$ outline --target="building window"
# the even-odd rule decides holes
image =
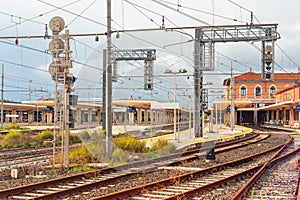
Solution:
[[[247,94],[247,90],[245,86],[242,86],[240,89],[240,95],[242,96],[246,96]]]
[[[260,86],[256,86],[255,89],[255,96],[261,96],[261,87]]]
[[[273,97],[275,92],[276,92],[276,87],[275,86],[271,86],[270,89],[270,96]]]

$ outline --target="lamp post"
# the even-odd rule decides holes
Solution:
[[[173,74],[174,76],[174,103],[176,103],[176,86],[177,88],[176,81],[176,74],[185,73],[187,73],[187,70],[185,69],[181,69],[177,71],[172,71],[167,69],[165,72],[167,74]],[[174,120],[173,118],[174,124],[174,132],[175,140],[176,140],[177,124],[176,108],[174,108]]]
[[[200,94],[203,95],[202,97],[204,100],[203,104],[204,103],[208,104],[205,106],[208,106],[209,89],[209,88],[210,87],[204,88],[203,89],[204,92],[206,89],[207,93]],[[205,122],[204,121],[204,109],[201,109],[200,112],[202,112],[202,117],[203,115],[202,119],[199,120],[203,120],[202,121],[203,126]],[[213,120],[211,120],[212,122],[209,123],[209,131],[212,130],[213,130],[213,124]],[[202,85],[204,86],[208,86],[213,85],[213,82],[207,82]],[[205,132],[203,129],[202,138],[204,134],[203,133]],[[212,115],[211,116],[212,118]]]
[[[190,99],[189,114],[189,126],[190,138],[192,137],[191,134],[192,136],[191,127],[191,119],[192,105],[192,98],[193,98],[190,94],[189,99]]]
[[[216,125],[216,129],[218,132],[218,127],[220,128],[222,127],[221,122],[222,124],[221,108],[221,102],[217,101],[217,99],[222,99],[222,94],[221,96],[217,95],[213,95],[211,96],[215,96],[215,101],[213,101],[213,108],[215,108],[214,112],[215,112]],[[221,91],[216,91],[213,93],[219,93],[223,91]],[[219,113],[218,115],[218,111],[219,109]]]

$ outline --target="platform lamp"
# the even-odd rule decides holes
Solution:
[[[173,74],[174,76],[174,103],[176,103],[176,86],[177,88],[176,81],[176,75],[179,74],[183,73],[187,73],[187,69],[183,68],[181,69],[177,70],[179,71],[174,71],[167,69],[166,69],[164,73],[167,74]],[[176,137],[177,127],[177,123],[176,125],[177,119],[176,112],[176,108],[174,108],[174,120],[173,118],[174,124],[174,132],[175,140],[177,139]]]

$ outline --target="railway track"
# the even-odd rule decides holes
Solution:
[[[43,183],[31,185],[23,187],[8,189],[10,190],[0,191],[0,198],[3,197],[13,199],[52,199],[58,196],[66,196],[72,193],[80,192],[83,194],[91,192],[81,192],[82,191],[91,191],[95,188],[102,188],[105,193],[110,192],[110,188],[116,187],[115,181],[118,180],[122,181],[130,179],[133,180],[136,178],[137,174],[144,173],[147,171],[153,171],[160,166],[172,165],[171,161],[168,161],[168,163],[162,163],[158,161],[151,166],[146,169],[140,164],[143,163],[149,166],[149,163],[142,162],[137,165],[137,164],[126,167],[122,166],[118,169],[106,169],[101,171],[97,171],[83,174],[79,176],[78,175],[61,179],[54,180]],[[266,136],[258,138],[250,139],[253,141],[243,141],[244,145],[231,144],[231,147],[234,149],[238,148],[238,146],[242,146],[259,141],[265,140]],[[185,160],[195,160],[197,157],[199,160],[199,154],[197,155],[189,155]],[[181,163],[186,162],[182,157],[178,160],[172,161],[173,162]],[[224,145],[221,149],[216,151],[217,154],[226,151]],[[176,173],[181,174],[186,172],[178,169]],[[167,178],[172,171],[166,171]],[[50,185],[52,187],[45,187]]]
[[[241,189],[232,199],[240,199],[242,196],[242,199],[279,199],[292,200],[296,199],[299,179],[299,157],[300,153],[296,153],[292,156],[289,156],[277,158],[272,161],[267,165],[266,165],[250,180],[246,183],[244,185]],[[299,136],[294,138],[294,143],[289,145],[289,147],[282,153],[287,155],[291,152],[296,151],[300,146],[300,140]]]
[[[222,185],[240,178],[244,176],[248,176],[261,168],[273,155],[275,150],[281,148],[291,142],[291,138],[287,143],[278,146],[274,149],[259,153],[255,155],[249,156],[222,164],[213,166],[205,169],[195,168],[185,169],[191,171],[182,175],[174,176],[170,178],[132,188],[93,198],[93,200],[116,199],[134,199],[138,200],[155,199],[185,199],[192,196],[205,191],[220,187]],[[201,197],[194,199],[212,199],[211,197],[205,198]],[[228,197],[224,197],[221,199],[228,199]]]
[[[43,196],[51,195],[54,196],[54,193],[66,194],[79,189],[86,190],[90,187],[92,187],[95,185],[104,185],[108,182],[114,179],[118,178],[127,177],[139,173],[147,171],[152,171],[156,169],[160,166],[165,166],[174,162],[183,162],[183,158],[178,158],[181,156],[187,156],[186,160],[187,159],[194,160],[199,158],[198,154],[199,150],[195,149],[184,153],[184,154],[173,155],[166,157],[156,159],[149,161],[142,161],[131,164],[125,165],[112,169],[97,170],[97,171],[76,175],[48,181],[43,183],[33,184],[29,185],[0,191],[0,198],[6,198],[14,196],[18,196],[20,194],[24,195],[23,199],[31,193],[36,195],[34,196],[42,196],[40,193],[42,192]],[[231,145],[231,148],[235,149],[242,145],[235,144],[238,142],[243,142],[243,145],[247,145],[258,142],[267,138],[268,138],[268,135],[258,136],[253,134],[247,142],[245,138],[235,142],[228,142],[227,145]],[[63,187],[57,186],[57,189],[50,188],[49,190],[44,188],[50,185],[54,186],[59,184]],[[225,151],[225,144],[219,144],[218,148],[223,148],[219,151]],[[146,164],[147,170],[145,167]]]
[[[16,149],[4,150],[0,151],[0,172],[5,170],[9,170],[12,168],[16,168],[22,166],[38,165],[42,165],[46,164],[49,160],[53,158],[53,148],[51,147],[45,147],[41,148],[37,148],[39,149],[34,148]],[[61,151],[61,147],[56,147],[55,152],[57,153]],[[76,147],[79,145],[76,144],[69,147],[71,148],[71,149]]]

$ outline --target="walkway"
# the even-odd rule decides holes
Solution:
[[[214,127],[215,132],[208,132],[206,129],[205,133],[206,132],[203,136],[204,137],[197,137],[196,139],[193,133],[193,129],[189,130],[187,130],[176,133],[176,138],[174,133],[157,137],[145,139],[141,140],[147,142],[147,145],[150,146],[155,142],[160,139],[166,139],[175,144],[178,150],[184,148],[189,145],[201,142],[215,141],[220,140],[228,140],[235,137],[243,135],[252,131],[252,129],[247,127],[239,126],[236,125],[233,131],[231,131],[230,127],[224,127],[217,129]]]

